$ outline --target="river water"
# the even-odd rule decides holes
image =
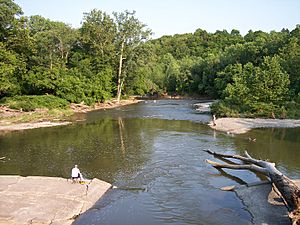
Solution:
[[[186,100],[160,100],[146,102],[120,108],[108,110],[101,110],[81,115],[76,118],[86,120],[61,127],[43,128],[9,133],[0,135],[0,157],[5,156],[6,160],[0,162],[0,174],[37,175],[70,177],[70,171],[74,164],[78,164],[85,177],[91,178],[95,177],[111,183],[118,188],[111,190],[87,212],[78,218],[74,224],[83,225],[87,224],[116,225],[135,225],[174,224],[178,225],[195,224],[214,224],[219,225],[252,224],[251,215],[234,192],[221,192],[220,187],[258,181],[265,178],[247,171],[217,170],[206,163],[204,159],[214,159],[202,150],[208,149],[224,153],[242,154],[246,150],[253,156],[258,158],[267,159],[276,163],[279,169],[292,178],[300,178],[300,129],[256,129],[242,135],[232,135],[214,131],[204,124],[210,120],[210,116],[199,114],[194,110],[193,105],[196,101]],[[249,141],[249,137],[256,138],[255,142]]]

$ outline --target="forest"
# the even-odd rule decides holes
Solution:
[[[290,30],[283,28],[280,32],[274,31],[269,32],[249,30],[244,36],[234,29],[229,32],[225,30],[210,33],[199,28],[194,33],[180,34],[152,39],[152,31],[137,18],[134,11],[115,12],[111,15],[96,9],[83,15],[81,27],[76,29],[62,22],[53,21],[38,15],[28,17],[24,16],[21,8],[11,0],[0,0],[0,104],[6,104],[27,99],[33,102],[51,98],[51,104],[57,103],[57,107],[64,106],[70,103],[84,103],[90,105],[114,98],[118,100],[133,95],[177,95],[193,97],[204,97],[218,100],[212,107],[213,112],[219,116],[262,117],[279,118],[300,118],[300,25],[295,25],[295,29]],[[24,103],[21,109],[30,110],[37,106]]]

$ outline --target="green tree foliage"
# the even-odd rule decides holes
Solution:
[[[9,36],[10,36],[12,31],[14,30],[15,25],[16,21],[17,23],[16,16],[20,16],[23,13],[20,7],[11,0],[0,0],[0,40],[1,42],[6,41]]]
[[[258,67],[254,66],[251,62],[243,66],[239,64],[227,67],[219,76],[228,79],[228,74],[231,76],[232,82],[227,84],[223,94],[224,96],[224,101],[218,103],[221,109],[218,113],[222,115],[244,113],[250,113],[254,115],[270,116],[268,115],[277,111],[275,109],[283,107],[288,97],[287,92],[288,92],[289,78],[287,73],[283,71],[280,65],[280,59],[277,55],[273,57],[265,57],[262,64]],[[224,85],[222,82],[220,85]],[[228,110],[225,106],[230,109]]]
[[[284,29],[279,32],[272,31],[268,33],[261,31],[250,31],[244,37],[240,35],[239,31],[233,29],[230,33],[225,30],[216,32],[212,34],[200,29],[193,34],[188,34],[169,36],[165,36],[159,39],[151,41],[155,52],[158,57],[158,62],[152,70],[164,77],[164,85],[163,89],[169,92],[176,90],[185,93],[191,93],[208,96],[223,100],[213,108],[223,115],[235,115],[244,114],[269,116],[269,114],[293,110],[288,107],[294,104],[289,104],[288,101],[298,101],[298,94],[300,90],[299,70],[299,42],[300,38],[299,25],[292,31]],[[180,73],[172,72],[173,76],[170,76],[170,70],[163,69],[168,67],[172,68],[172,65],[178,65],[177,70]],[[164,66],[164,59],[168,58],[168,54],[174,57],[172,61],[167,62],[168,66]],[[187,70],[182,60],[191,59]]]
[[[281,56],[284,60],[282,64],[285,70],[289,75],[291,83],[291,91],[290,89],[292,95],[296,95],[300,93],[300,38],[292,36],[287,44],[282,48],[281,52]],[[300,26],[296,28],[296,31],[297,29],[300,35]]]
[[[53,22],[40,16],[31,16],[28,22],[28,25],[31,35],[34,40],[34,52],[32,55],[30,65],[42,67],[50,69],[56,68],[65,67],[72,47],[77,39],[77,31],[73,29],[69,26],[61,22]]]
[[[153,52],[152,45],[148,43],[140,45],[136,47],[133,55],[130,61],[125,61],[125,68],[126,76],[124,88],[125,93],[130,95],[135,94],[142,95],[158,93],[164,87],[163,83],[159,77],[161,73],[152,70],[158,68],[156,67],[157,61],[157,56]]]
[[[141,95],[161,93],[188,95],[202,95],[220,99],[220,103],[214,106],[214,110],[221,115],[262,115],[267,116],[271,113],[278,115],[282,112],[287,112],[287,115],[298,116],[297,111],[300,107],[300,28],[298,24],[293,31],[284,29],[279,32],[250,31],[243,37],[238,30],[219,30],[212,34],[199,28],[193,33],[164,36],[154,40],[150,40],[151,32],[136,16],[134,11],[116,12],[110,15],[100,10],[95,9],[83,15],[82,26],[78,29],[74,29],[65,23],[52,21],[40,16],[23,17],[21,8],[11,0],[0,0],[0,98],[19,95],[53,95],[64,99],[70,102],[91,104],[117,96],[119,100],[122,95],[137,94]]]
[[[23,62],[16,53],[13,52],[6,49],[5,48],[4,44],[0,42],[0,97],[11,96],[22,93],[21,92],[21,85],[19,82],[23,72],[25,71],[25,65]]]
[[[76,47],[78,48],[76,52],[78,52],[82,54],[83,59],[89,58],[94,70],[97,72],[106,67],[113,67],[116,58],[115,53],[116,26],[111,16],[99,10],[94,9],[89,13],[85,13],[84,15],[82,27],[79,29],[80,33],[80,39]]]
[[[120,101],[120,99],[123,87],[129,74],[127,69],[132,62],[132,60],[136,58],[136,48],[150,37],[151,31],[147,29],[145,24],[141,23],[135,16],[135,11],[132,12],[126,11],[125,12],[119,13],[114,12],[113,14],[115,19],[117,29],[116,44],[117,54],[119,59],[118,66],[117,89],[117,100]]]

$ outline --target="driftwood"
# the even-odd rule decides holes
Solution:
[[[263,174],[270,178],[272,183],[280,193],[288,210],[288,214],[291,221],[293,225],[300,225],[300,190],[298,186],[291,180],[286,176],[276,169],[275,163],[268,162],[263,160],[259,160],[251,157],[246,151],[245,156],[224,154],[213,152],[209,150],[203,150],[208,153],[220,158],[231,158],[240,160],[246,164],[228,163],[220,163],[209,160],[206,160],[207,162],[216,168],[220,168],[237,169],[237,170],[244,169],[249,170]]]

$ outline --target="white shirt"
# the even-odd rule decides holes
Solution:
[[[72,177],[80,177],[80,170],[76,167],[75,166],[72,170]]]

